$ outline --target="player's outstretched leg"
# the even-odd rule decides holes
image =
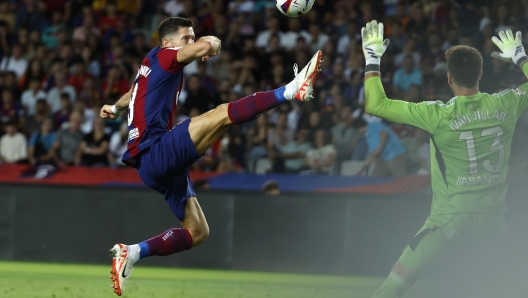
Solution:
[[[322,60],[322,52],[318,51],[304,68],[298,74],[295,66],[295,76],[294,80],[285,86],[275,90],[267,92],[260,92],[250,95],[231,103],[221,105],[213,110],[192,119],[188,129],[192,140],[198,153],[202,154],[232,125],[238,125],[255,120],[262,113],[268,111],[289,100],[294,100],[307,101],[311,98],[313,90],[313,85],[316,79],[320,64]]]

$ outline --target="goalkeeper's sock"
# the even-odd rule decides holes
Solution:
[[[264,92],[258,92],[247,96],[243,98],[228,104],[228,114],[229,118],[234,125],[238,125],[255,120],[260,114],[271,109],[276,107],[282,103],[287,101],[288,91],[291,90],[285,87],[280,88],[272,91]]]
[[[388,277],[381,286],[371,298],[400,298],[408,290],[410,286],[408,282],[403,278],[392,270]]]
[[[164,256],[173,254],[184,250],[188,250],[192,248],[192,238],[188,230],[184,228],[174,228],[164,232],[163,234],[159,235],[135,245],[134,246],[134,250],[139,247],[139,259],[151,256]],[[132,252],[132,245],[131,250]]]

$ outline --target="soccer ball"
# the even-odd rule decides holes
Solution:
[[[281,13],[289,17],[298,17],[308,13],[313,6],[315,0],[276,0],[276,6]]]

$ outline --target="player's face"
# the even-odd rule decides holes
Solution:
[[[194,43],[195,37],[194,31],[192,27],[181,27],[178,31],[178,33],[173,36],[171,40],[167,40],[167,46],[170,47],[182,47],[188,44]]]

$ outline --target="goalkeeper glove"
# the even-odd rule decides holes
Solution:
[[[380,63],[381,57],[384,53],[386,49],[389,44],[389,39],[383,40],[384,30],[383,22],[378,24],[375,20],[366,24],[366,29],[364,26],[361,31],[362,39],[362,47],[366,62],[365,73],[374,72],[380,72]]]
[[[500,59],[508,62],[512,62],[521,67],[522,63],[528,60],[528,57],[525,52],[522,42],[522,35],[520,31],[516,31],[515,39],[511,30],[507,30],[506,32],[500,30],[499,35],[500,39],[494,36],[493,35],[492,40],[502,52],[493,51],[491,55],[494,58]]]

